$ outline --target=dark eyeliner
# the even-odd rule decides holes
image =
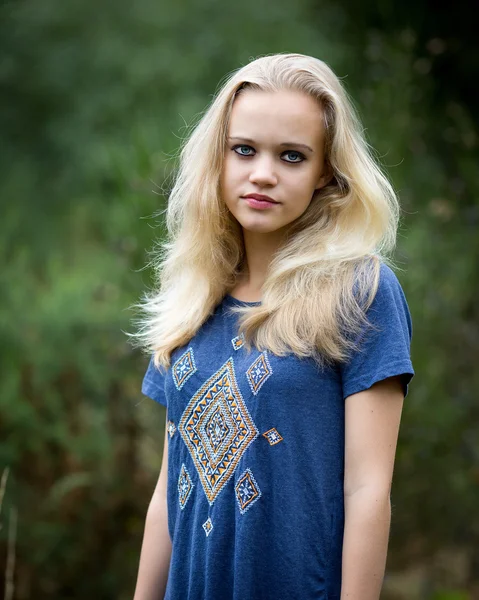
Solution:
[[[305,155],[298,151],[290,150],[287,151],[283,152],[281,156],[288,155],[286,154],[292,153],[296,154],[301,160],[293,161],[287,160],[283,161],[289,164],[300,164],[306,160],[306,159]]]
[[[233,151],[239,156],[245,158],[253,156],[253,154],[242,154],[235,151],[239,148],[247,148],[251,150],[255,153],[255,150],[250,145],[246,144],[236,144],[230,149]]]

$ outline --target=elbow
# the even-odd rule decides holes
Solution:
[[[345,515],[347,519],[359,520],[363,522],[377,523],[380,522],[389,522],[391,517],[391,510],[390,489],[382,486],[365,485],[344,496],[345,511]]]
[[[344,495],[344,500],[345,504],[352,503],[358,503],[368,505],[372,507],[391,508],[391,489],[389,485],[375,484],[364,484],[351,489],[345,488]]]
[[[390,502],[391,488],[392,484],[391,480],[380,477],[366,477],[361,480],[349,481],[345,477],[344,486],[344,496],[345,500],[354,496],[361,495],[366,495],[373,496],[384,499],[388,498]]]

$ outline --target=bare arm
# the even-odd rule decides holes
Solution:
[[[167,520],[167,484],[168,462],[168,433],[165,428],[165,437],[162,462],[159,478],[148,509],[141,552],[139,568],[134,600],[162,600],[165,593],[171,554],[171,542],[168,531]]]
[[[341,600],[379,600],[385,569],[391,516],[390,492],[397,441],[404,396],[399,379],[395,377],[378,382],[369,389],[350,396],[346,399],[345,465],[344,499],[345,503],[345,524],[342,563],[343,572],[342,577]]]

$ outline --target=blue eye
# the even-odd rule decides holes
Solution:
[[[301,162],[306,158],[300,152],[294,151],[288,151],[283,154],[283,156],[287,156],[291,157],[285,162],[295,163],[299,163]]]
[[[252,152],[254,152],[253,148],[247,145],[237,145],[232,148],[232,150],[241,156],[252,156]]]

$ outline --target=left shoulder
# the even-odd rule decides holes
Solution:
[[[393,269],[386,261],[386,259],[374,255],[365,257],[356,263],[354,281],[354,293],[360,304],[366,308],[372,304],[377,297],[380,298],[385,295],[392,295],[405,296],[398,277]]]
[[[399,376],[403,387],[404,397],[407,393],[408,385],[414,373],[410,357],[410,347],[412,336],[412,319],[406,299],[401,286],[395,274],[386,263],[375,264],[375,294],[365,313],[366,322],[354,340],[355,347],[348,358],[341,366],[343,393],[344,398],[361,391],[371,388],[375,383],[391,377]],[[381,389],[381,395],[387,390]]]
[[[389,265],[383,262],[380,262],[378,271],[377,287],[372,302],[372,306],[376,306],[378,308],[392,304],[397,305],[407,306],[405,294],[401,284],[396,274]]]
[[[378,289],[383,288],[401,288],[401,285],[397,276],[390,266],[389,266],[384,262],[380,262],[379,271],[379,282]]]

